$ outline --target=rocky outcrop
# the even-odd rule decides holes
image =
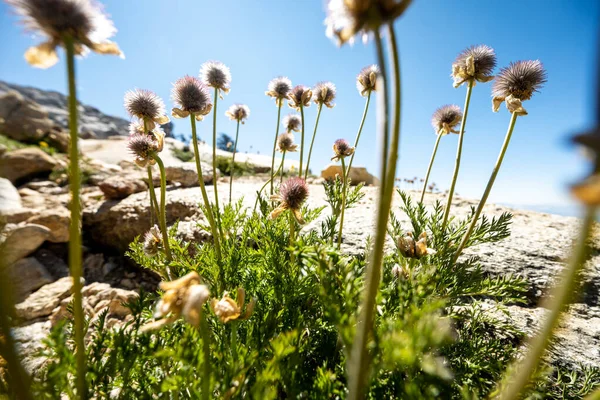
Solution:
[[[41,225],[47,227],[50,231],[50,235],[47,240],[56,243],[64,243],[69,241],[70,211],[66,208],[61,206],[50,209],[47,209],[35,214],[26,221],[27,223]]]
[[[30,148],[25,148],[7,152],[0,156],[0,176],[6,178],[14,183],[40,175],[48,175],[58,163],[56,159],[47,154],[38,148],[32,147]]]
[[[379,185],[379,180],[368,172],[365,167],[356,167],[352,166],[348,177],[349,179],[350,185],[356,185],[360,183],[364,183],[366,185]],[[321,178],[328,180],[335,179],[336,175],[342,177],[342,172],[341,165],[337,164],[329,164],[322,170],[321,174]]]
[[[7,274],[11,281],[11,285],[14,289],[14,294],[16,301],[21,301],[32,292],[49,283],[53,282],[53,279],[51,275],[41,263],[35,257],[28,257],[18,261],[7,267]]]
[[[198,178],[198,174],[194,163],[181,162],[176,164],[170,165],[165,167],[165,173],[167,182],[174,183],[178,183],[184,187],[191,187],[199,185]],[[202,169],[203,180],[205,184],[212,184],[213,178],[213,172],[212,165],[203,162],[201,163]],[[217,170],[217,179],[220,175]]]
[[[27,256],[39,248],[40,245],[52,235],[51,231],[47,227],[33,224],[23,226],[9,227],[2,232],[3,241],[0,246],[0,252],[3,258],[4,265],[10,265]]]
[[[0,178],[0,221],[2,216],[11,212],[12,211],[20,210],[22,207],[21,197],[17,190],[9,180],[5,178]]]

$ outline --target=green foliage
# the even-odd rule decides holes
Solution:
[[[172,154],[181,161],[186,162],[192,161],[194,159],[194,155],[192,151],[190,151],[189,147],[186,146],[182,148],[172,147],[171,150]]]
[[[233,166],[235,176],[250,175],[255,175],[256,171],[255,167],[251,164],[247,162],[242,162],[236,161]],[[225,156],[217,156],[217,167],[220,172],[228,177],[231,173],[231,157]]]

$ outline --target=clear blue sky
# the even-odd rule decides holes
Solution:
[[[276,118],[275,103],[264,95],[269,80],[278,75],[286,75],[296,84],[313,85],[320,80],[331,80],[339,89],[335,109],[323,109],[312,170],[323,167],[331,156],[331,145],[336,138],[354,139],[364,104],[355,87],[355,76],[362,67],[374,62],[374,45],[360,43],[339,49],[324,35],[325,2],[321,0],[233,0],[211,1],[183,0],[105,0],[105,5],[119,31],[115,38],[127,56],[124,61],[116,57],[92,55],[78,62],[79,100],[97,107],[106,113],[126,117],[122,104],[124,91],[137,87],[153,90],[163,97],[169,109],[171,83],[184,74],[198,74],[200,65],[207,60],[220,60],[232,68],[232,91],[219,104],[218,131],[234,134],[235,125],[222,114],[230,104],[240,102],[250,105],[251,116],[240,132],[240,149],[270,153]],[[534,205],[554,205],[567,203],[566,184],[581,175],[585,164],[574,149],[567,145],[568,135],[590,126],[592,119],[596,43],[599,2],[591,0],[502,0],[417,0],[396,25],[401,54],[404,99],[399,177],[424,176],[435,136],[430,125],[430,115],[440,105],[454,103],[463,107],[465,88],[454,89],[449,76],[453,59],[463,48],[473,44],[487,44],[496,50],[500,67],[520,59],[541,59],[548,71],[548,85],[525,104],[530,115],[518,119],[515,133],[490,201]],[[491,171],[508,125],[509,115],[504,106],[498,114],[491,111],[490,84],[478,84],[474,90],[466,132],[461,170],[457,192],[468,197],[480,197]],[[0,32],[3,52],[0,61],[0,80],[65,92],[65,61],[48,70],[30,68],[23,59],[25,49],[38,41],[18,27],[6,4],[0,2]],[[377,174],[379,164],[375,125],[375,108],[371,108],[355,163]],[[457,135],[443,138],[431,179],[444,189],[448,187],[453,168]],[[306,112],[308,133],[312,132],[316,111],[314,104]],[[199,135],[208,139],[211,126],[209,120],[200,124]],[[175,119],[176,132],[189,133],[188,123]]]

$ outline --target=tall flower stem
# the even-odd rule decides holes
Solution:
[[[302,126],[301,127],[301,133],[300,154],[298,177],[302,177],[303,165],[304,145],[305,129],[304,110],[304,106],[300,104],[301,122]]]
[[[169,244],[169,240],[167,228],[166,217],[166,177],[164,165],[160,157],[155,153],[151,155],[156,162],[159,167],[160,173],[161,183],[160,204],[159,213],[160,217],[159,221],[162,234],[163,238],[163,245],[165,252],[166,257],[168,262],[172,262],[172,257]],[[170,280],[171,278],[169,270],[167,267],[167,274]]]
[[[359,141],[363,127],[365,122],[369,107],[372,91],[369,91],[365,105],[365,106],[360,124],[355,141],[354,145],[355,151],[358,146]],[[346,174],[350,176],[350,170],[352,166],[356,151],[352,154],[352,155],[349,162]]]
[[[221,254],[220,239],[212,210],[206,190],[204,182],[203,175],[198,146],[196,127],[196,121],[193,115],[190,116],[192,135],[192,144],[193,142],[195,160],[197,171],[199,184],[206,212],[206,216],[210,225],[213,237],[213,241],[217,260],[221,261]]]
[[[234,174],[235,162],[235,157],[237,150],[238,138],[239,132],[240,122],[238,119],[237,123],[236,134],[232,158],[230,170],[229,194],[229,203],[231,203],[232,189],[233,178]]]
[[[341,157],[342,181],[343,179],[342,186],[342,202],[341,209],[340,224],[338,238],[338,248],[341,248],[343,229],[344,216],[345,212],[347,192],[347,179],[346,168],[345,164],[344,157]]]
[[[500,393],[499,400],[513,400],[521,398],[521,393],[529,381],[533,373],[538,366],[551,336],[559,321],[559,317],[575,288],[577,275],[585,263],[588,254],[586,242],[592,231],[596,213],[596,207],[588,207],[581,226],[579,236],[568,265],[563,271],[557,285],[541,306],[550,311],[536,337],[532,339],[528,350],[523,360],[513,367],[503,381],[505,390]]]
[[[310,160],[311,160],[312,151],[316,135],[319,121],[322,109],[323,104],[318,104],[318,109],[317,114],[314,131],[312,137],[308,155],[305,171],[304,178],[306,180],[308,175],[309,169]]]
[[[83,399],[87,398],[86,370],[87,369],[84,342],[84,315],[82,302],[82,264],[81,215],[80,190],[81,181],[79,163],[77,97],[76,93],[75,52],[73,39],[69,35],[64,41],[66,53],[69,94],[68,100],[70,137],[69,156],[70,187],[71,193],[70,237],[69,242],[69,265],[73,283],[72,291],[73,295],[73,307],[76,353],[77,376],[76,380],[77,394],[79,398]]]
[[[499,155],[483,195],[479,203],[468,229],[463,238],[454,256],[453,263],[455,263],[463,250],[466,246],[471,235],[477,223],[477,221],[485,205],[490,193],[497,175],[501,166],[504,157],[511,138],[518,115],[516,113],[512,113],[507,133]]]
[[[215,88],[214,92],[213,115],[213,148],[212,150],[213,184],[215,203],[215,220],[216,220],[219,232],[221,238],[223,238],[222,228],[220,218],[220,211],[218,194],[217,183],[217,161],[216,150],[217,114],[217,106],[219,89]]]
[[[156,197],[151,194],[154,193],[154,188],[152,171],[152,167],[148,165],[147,169],[148,177],[148,184],[150,196],[150,226],[154,226],[153,220],[156,212],[157,219],[159,218],[158,211],[158,206],[156,203]]]
[[[210,350],[210,346],[209,327],[207,322],[206,317],[203,311],[200,320],[200,332],[202,337],[203,351],[203,366],[202,389],[202,399],[207,400],[213,398],[210,387],[211,387],[211,373]]]
[[[258,204],[258,200],[260,195],[267,185],[272,182],[272,180],[276,178],[276,177],[279,173],[280,169],[282,171],[284,163],[285,157],[286,152],[284,152],[278,170],[271,177],[261,188],[258,193],[255,201],[254,208],[253,210],[256,211],[256,208]]]
[[[280,175],[280,186],[281,186],[283,178],[284,170],[284,164],[285,156],[287,152],[284,151],[282,155],[282,159],[281,162],[280,167],[278,170],[278,171]]]
[[[423,186],[422,192],[420,200],[420,203],[422,203],[424,199],[428,182],[428,181],[430,174],[434,161],[437,151],[440,140],[442,136],[441,132],[438,132],[434,147],[430,161],[427,171]]]
[[[463,115],[460,129],[456,156],[455,167],[451,184],[449,191],[442,225],[442,229],[444,229],[447,223],[449,217],[454,191],[458,176],[460,165],[465,127],[466,125],[470,101],[472,91],[474,83],[474,80],[470,80],[468,83]]]
[[[270,183],[271,181],[270,190],[270,194],[273,195],[273,177],[275,173],[274,168],[276,145],[277,147],[277,141],[279,133],[280,119],[282,103],[284,101],[280,100],[279,99],[278,110],[277,119],[277,123],[274,141],[273,145],[272,156],[271,171],[271,176]]]
[[[357,400],[364,397],[370,369],[370,361],[367,347],[370,333],[373,329],[375,304],[380,281],[383,258],[383,250],[387,228],[387,224],[393,191],[386,191],[385,187],[387,164],[387,154],[382,160],[382,182],[380,189],[375,239],[365,274],[365,282],[354,340],[347,366],[348,376],[348,400]],[[381,135],[386,139],[388,132],[388,119],[389,107],[387,91],[387,76],[381,38],[379,31],[375,29],[374,34],[377,51],[378,63],[381,70],[381,95],[383,110],[383,116],[380,127]],[[400,108],[399,99],[400,82],[398,53],[395,47],[395,35],[392,27],[390,25],[390,49],[394,66],[396,98],[396,104],[395,113],[399,113]],[[394,141],[396,148],[390,148],[391,152],[397,152],[398,137]],[[400,130],[394,130],[394,136],[398,136]],[[393,167],[395,173],[395,161]],[[386,147],[383,154],[386,154]],[[390,196],[385,195],[389,192]],[[394,126],[395,129],[400,126]]]

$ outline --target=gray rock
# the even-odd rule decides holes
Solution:
[[[21,362],[26,371],[34,377],[38,375],[46,360],[44,357],[38,357],[38,352],[44,348],[43,340],[46,339],[50,331],[51,325],[49,321],[36,322],[23,326],[13,328],[12,332],[17,350],[21,358]]]
[[[4,178],[0,178],[0,216],[8,213],[22,208],[21,197],[17,190],[9,180]]]
[[[71,277],[65,277],[54,282],[41,287],[41,288],[27,297],[23,302],[16,304],[15,308],[17,316],[21,319],[26,321],[41,317],[49,316],[52,312],[60,303],[63,299],[70,295],[73,281]]]
[[[16,262],[8,267],[7,271],[11,281],[11,285],[13,288],[13,293],[17,302],[24,300],[30,293],[49,283],[53,282],[53,278],[43,265],[34,257],[27,257]]]
[[[184,187],[189,187],[198,186],[198,175],[195,164],[191,162],[181,162],[181,163],[164,167],[167,182],[175,183],[179,183]],[[203,178],[204,184],[212,184],[213,176],[213,170],[211,165],[201,162]],[[217,178],[220,174],[217,170]]]
[[[49,174],[57,164],[56,160],[38,148],[33,147],[31,148],[25,148],[7,152],[0,157],[0,176],[5,177],[13,183],[40,174]]]
[[[33,224],[28,224],[30,225],[19,226],[7,232],[6,238],[0,247],[0,253],[2,253],[4,264],[9,265],[27,256],[33,252],[46,240],[51,236],[51,231],[47,227]]]
[[[38,214],[33,216],[27,220],[28,223],[40,225],[47,227],[51,232],[51,236],[46,240],[56,243],[64,243],[69,241],[70,231],[69,233],[70,217],[70,212],[64,207],[58,207],[42,211]]]

